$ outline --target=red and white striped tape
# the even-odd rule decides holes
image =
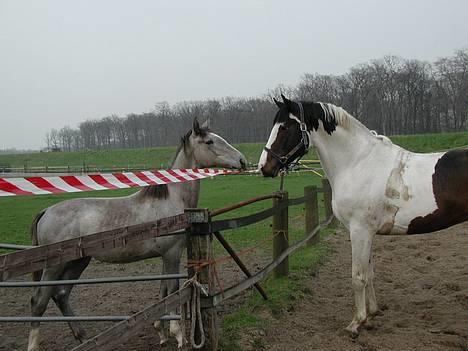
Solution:
[[[61,176],[41,177],[9,178],[0,178],[0,196],[33,195],[65,193],[99,190],[120,189],[134,187],[139,187],[191,181],[224,174],[234,173],[234,171],[219,169],[171,169],[169,170],[149,171],[114,173],[110,174],[70,175]]]

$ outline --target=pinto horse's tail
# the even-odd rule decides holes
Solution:
[[[41,212],[37,214],[32,223],[31,230],[31,235],[32,245],[36,246],[40,243],[38,243],[37,232],[37,226],[39,221],[42,217],[45,214],[46,210],[42,210]],[[35,271],[32,273],[32,277],[33,281],[40,281],[42,277],[42,270],[38,270],[40,271]]]

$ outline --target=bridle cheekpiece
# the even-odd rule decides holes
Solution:
[[[301,158],[308,152],[310,146],[310,142],[307,127],[305,120],[304,108],[301,102],[297,101],[296,103],[299,107],[300,126],[300,130],[302,135],[300,142],[290,151],[286,155],[282,156],[279,155],[269,148],[265,146],[264,150],[280,163],[280,169],[286,169],[291,168],[298,163]],[[304,147],[305,151],[300,157],[294,158],[294,154],[302,147]]]

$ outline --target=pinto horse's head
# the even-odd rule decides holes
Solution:
[[[287,168],[290,164],[304,156],[307,152],[311,142],[311,131],[317,131],[321,126],[326,133],[330,134],[336,129],[336,123],[333,112],[327,104],[308,102],[297,102],[288,99],[282,94],[283,103],[274,99],[274,100],[279,109],[275,117],[273,127],[266,145],[262,153],[258,164],[258,168],[265,177],[273,177],[277,176],[280,170]]]

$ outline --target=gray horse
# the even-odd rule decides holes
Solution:
[[[38,245],[48,244],[111,229],[155,220],[183,213],[185,208],[197,206],[200,187],[199,180],[184,183],[144,187],[133,195],[116,198],[88,198],[67,200],[47,208],[36,216],[32,226],[32,234],[33,244]],[[171,168],[205,168],[210,167],[245,168],[246,160],[244,156],[221,137],[208,130],[205,125],[200,127],[198,122],[195,118],[192,129],[182,139]],[[185,246],[185,236],[175,235],[146,240],[125,248],[117,248],[93,256],[100,261],[115,263],[126,263],[153,257],[163,257],[163,274],[179,273],[181,255]],[[42,316],[51,297],[64,316],[73,316],[74,313],[69,303],[69,297],[73,285],[38,287],[31,300],[32,316]],[[78,279],[91,260],[91,256],[78,259],[34,273],[34,280],[51,280]],[[28,351],[39,351],[39,322],[33,322],[29,337]],[[160,295],[162,299],[179,288],[179,280],[161,281]],[[170,334],[176,337],[179,349],[183,346],[183,338],[178,321],[170,321]],[[86,337],[84,331],[78,322],[68,322],[75,338],[82,342]],[[163,327],[160,332],[161,344],[167,341]],[[157,321],[154,328],[159,329],[162,325]]]

